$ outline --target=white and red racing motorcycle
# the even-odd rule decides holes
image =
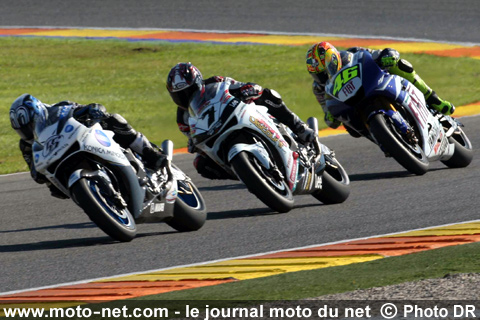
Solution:
[[[193,97],[189,107],[191,136],[196,147],[204,152],[233,177],[239,178],[247,187],[250,192],[254,194],[271,209],[280,212],[288,212],[294,205],[293,195],[309,194],[326,204],[343,203],[350,194],[350,181],[346,172],[336,158],[334,152],[319,142],[318,137],[309,145],[300,144],[295,140],[292,131],[268,114],[266,107],[253,104],[247,104],[229,94],[229,83],[220,82],[207,88],[203,95],[198,94]],[[318,124],[316,118],[309,118],[308,125],[317,132]]]
[[[71,105],[53,107],[59,109],[49,110],[49,118],[44,122],[38,122],[35,129],[35,141],[32,147],[36,170],[47,177],[49,181],[82,208],[92,221],[108,235],[119,241],[131,241],[136,235],[138,223],[157,222],[165,222],[178,231],[194,231],[202,227],[206,219],[206,210],[205,203],[200,193],[188,176],[172,163],[173,143],[167,140],[161,145],[167,156],[167,166],[157,171],[145,168],[140,156],[128,149],[121,148],[113,139],[114,132],[103,129],[98,123],[88,127],[74,119]]]

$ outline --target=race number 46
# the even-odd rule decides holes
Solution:
[[[335,95],[341,90],[343,86],[349,82],[352,79],[360,75],[358,69],[359,71],[358,65],[355,65],[355,66],[348,68],[344,70],[336,76],[334,84],[334,88],[333,93]]]

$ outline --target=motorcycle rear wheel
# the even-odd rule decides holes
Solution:
[[[465,134],[462,129],[458,128],[458,131],[454,133],[451,137],[448,138],[450,143],[454,143],[455,147],[454,153],[450,159],[441,161],[446,165],[451,168],[460,168],[467,167],[471,162],[473,158],[473,152],[471,143],[468,138]]]
[[[394,127],[389,125],[386,120],[384,115],[380,113],[372,117],[369,123],[370,131],[377,141],[383,148],[387,152],[401,165],[410,172],[417,175],[423,175],[428,171],[429,165],[429,161],[421,148],[416,144],[416,151],[396,133]]]
[[[342,166],[335,160],[336,168],[328,164],[324,171],[322,175],[322,190],[316,192],[311,195],[324,204],[335,204],[342,203],[349,197],[350,191],[350,181],[348,176],[346,172]]]
[[[167,221],[168,225],[180,232],[187,232],[199,230],[205,223],[207,216],[205,201],[196,186],[191,181],[177,181],[178,185],[178,195],[174,205],[174,216],[171,220]]]
[[[123,242],[129,242],[135,238],[137,230],[135,221],[131,214],[127,208],[119,208],[103,194],[99,184],[94,180],[86,178],[82,178],[75,183],[72,187],[72,195],[75,201],[85,212],[89,217],[101,230],[114,239]]]
[[[279,181],[268,173],[264,167],[260,164],[258,162],[254,156],[247,152],[240,152],[231,160],[231,164],[240,180],[246,185],[249,191],[255,195],[265,204],[273,210],[282,213],[290,211],[293,207],[294,202],[292,193],[285,181],[281,180]]]

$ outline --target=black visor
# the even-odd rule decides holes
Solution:
[[[327,82],[328,78],[328,76],[326,72],[322,72],[320,73],[310,73],[310,74],[314,80],[315,81],[320,84],[325,84]]]
[[[32,141],[34,137],[33,132],[32,126],[28,124],[27,125],[23,125],[18,128],[15,129],[15,130],[19,135],[22,140],[27,141]]]
[[[198,86],[194,84],[194,85],[180,91],[172,92],[170,92],[172,99],[177,105],[187,109],[189,105],[191,99],[196,90],[200,89],[199,88]]]

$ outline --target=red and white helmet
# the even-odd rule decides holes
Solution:
[[[178,106],[187,109],[194,93],[199,90],[200,90],[204,87],[202,73],[194,66],[189,62],[187,63],[179,63],[171,69],[168,75],[166,87],[169,92],[172,99]]]

